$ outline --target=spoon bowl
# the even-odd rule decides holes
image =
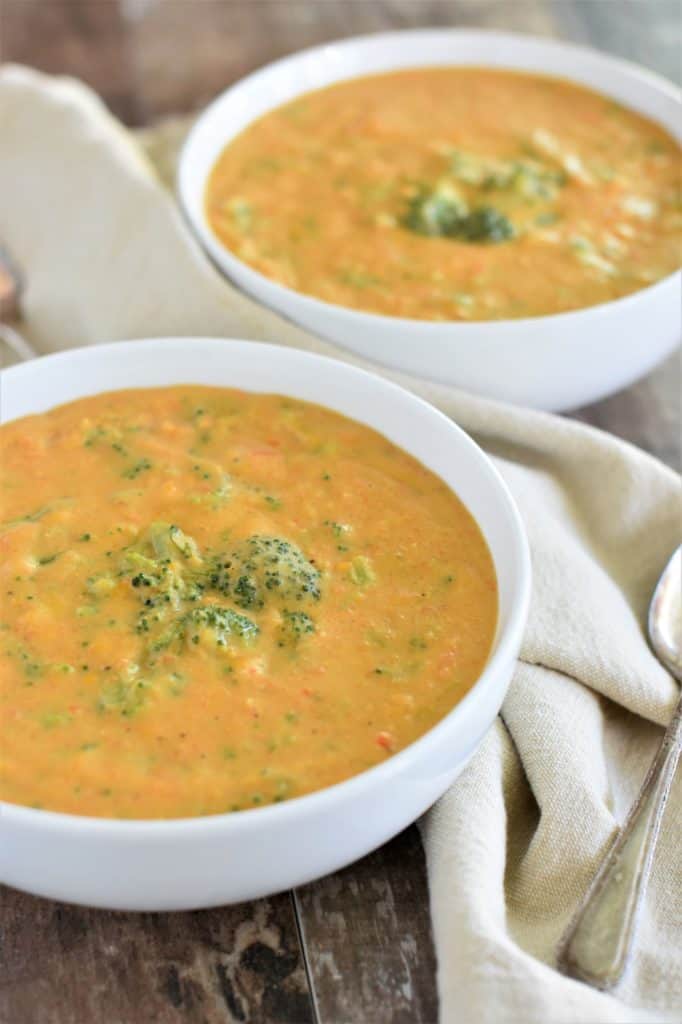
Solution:
[[[649,609],[648,629],[651,646],[657,657],[676,679],[682,680],[682,544],[672,556],[657,585]]]

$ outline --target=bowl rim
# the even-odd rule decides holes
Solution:
[[[429,336],[428,341],[452,337],[454,330],[459,336],[482,334],[493,326],[499,330],[523,330],[532,325],[552,325],[561,323],[580,331],[585,317],[607,315],[614,309],[626,315],[629,307],[644,296],[682,282],[682,267],[660,279],[618,298],[562,312],[527,317],[470,321],[451,320],[443,321],[422,320],[357,309],[321,299],[277,282],[240,259],[213,232],[204,215],[204,195],[208,177],[203,178],[200,212],[196,215],[192,201],[197,192],[188,185],[193,147],[204,124],[231,94],[253,85],[274,71],[291,67],[315,54],[330,49],[347,51],[369,42],[377,44],[448,36],[481,40],[494,40],[510,45],[530,42],[549,49],[597,60],[605,67],[641,82],[679,104],[682,100],[682,90],[669,79],[630,60],[608,54],[594,47],[530,34],[483,29],[422,27],[344,37],[308,47],[267,63],[236,80],[211,100],[198,115],[183,142],[178,157],[175,188],[182,213],[194,236],[220,273],[242,291],[242,284],[235,279],[234,272],[285,304],[295,302],[316,317],[331,316],[345,321],[349,328],[356,326],[418,330]],[[390,68],[377,72],[370,69],[362,74],[343,75],[326,86],[305,89],[295,95],[301,95],[345,81],[378,73],[390,73]],[[538,71],[531,73],[572,81],[590,88],[578,74],[575,78]],[[259,114],[224,142],[224,147],[263,114]],[[448,66],[487,66],[476,61],[470,65],[458,62]],[[264,113],[271,112],[283,104],[277,102]],[[449,65],[424,62],[423,67]],[[524,69],[510,66],[507,70],[520,71]],[[221,259],[229,266],[229,270],[221,265]]]
[[[466,694],[433,726],[411,743],[382,762],[332,785],[276,804],[203,816],[151,819],[95,817],[34,808],[0,799],[0,832],[4,822],[54,832],[79,831],[105,838],[124,840],[128,838],[182,839],[219,830],[259,829],[291,819],[301,821],[313,816],[327,805],[328,809],[391,777],[411,762],[417,763],[428,746],[451,726],[492,684],[496,675],[510,659],[516,660],[526,623],[531,595],[531,565],[529,544],[522,518],[510,490],[489,456],[455,421],[419,396],[382,376],[334,358],[291,347],[251,340],[187,336],[181,337],[145,338],[76,347],[0,370],[1,387],[29,383],[35,367],[45,371],[75,362],[75,370],[82,360],[96,359],[103,353],[114,351],[125,359],[126,351],[139,351],[141,347],[168,353],[168,345],[207,345],[223,356],[236,346],[241,350],[258,348],[267,357],[298,360],[321,369],[323,373],[344,372],[361,382],[369,379],[383,388],[388,396],[412,403],[435,424],[455,435],[458,443],[474,453],[482,473],[498,491],[500,512],[508,521],[513,538],[514,583],[508,622],[498,634],[483,670]],[[158,384],[139,386],[154,387],[175,386]],[[56,402],[50,409],[66,403]],[[100,390],[90,394],[108,393]],[[135,388],[132,382],[125,387]]]

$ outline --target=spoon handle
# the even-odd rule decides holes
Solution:
[[[562,971],[603,990],[613,989],[625,970],[636,925],[637,913],[645,891],[663,812],[680,754],[682,742],[682,700],[680,700],[636,801],[624,826],[609,849],[587,894],[563,941],[559,954],[559,966]]]

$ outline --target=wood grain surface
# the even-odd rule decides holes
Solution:
[[[5,1024],[54,1021],[63,1024],[128,1024],[134,1022],[217,1024],[227,1021],[248,1021],[261,1024],[272,1021],[295,1021],[304,1024],[314,1021],[292,901],[289,894],[221,910],[178,914],[138,914],[108,913],[62,905],[26,896],[5,888],[0,902],[2,949],[2,981],[0,985],[0,1020]]]
[[[418,833],[414,827],[357,864],[292,893],[236,907],[186,914],[115,914],[66,906],[0,889],[0,1024],[225,1024],[231,1022],[286,1024],[436,1024],[436,963],[431,936],[424,860]],[[271,59],[316,43],[354,34],[397,28],[446,25],[487,27],[554,36],[592,45],[638,62],[678,80],[680,5],[674,0],[131,0],[0,0],[0,58],[85,79],[123,121],[136,127],[169,115],[196,111],[230,82]],[[680,363],[679,354],[632,388],[576,413],[577,418],[623,437],[678,468],[680,459]]]

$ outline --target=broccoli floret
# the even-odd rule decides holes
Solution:
[[[242,606],[262,606],[261,593],[269,588],[279,565],[283,591],[293,590],[295,578],[300,589],[312,585],[306,574],[313,579],[319,575],[298,550],[286,542],[274,542],[272,538],[249,538],[241,554],[203,559],[195,541],[178,527],[163,523],[154,523],[134,545],[124,551],[120,562],[118,576],[128,579],[140,605],[134,630],[145,641],[138,665],[103,690],[98,701],[100,711],[114,710],[125,716],[133,715],[146,701],[150,684],[140,673],[153,669],[161,652],[180,649],[183,643],[199,643],[207,636],[220,648],[234,642],[249,643],[259,636],[260,629],[252,619],[232,608],[222,605],[201,603],[212,590],[223,593]],[[89,582],[89,591],[98,595],[102,582],[116,586],[114,579]],[[233,564],[239,566],[239,576],[232,572]]]
[[[243,608],[262,608],[264,603],[259,586],[253,576],[242,574],[237,579],[233,587],[233,592],[236,603]]]
[[[515,192],[524,198],[531,201],[539,199],[553,199],[560,188],[566,184],[566,175],[561,171],[553,170],[523,162],[519,162],[514,165],[514,171],[509,183]]]
[[[467,214],[467,205],[454,189],[442,186],[431,190],[423,188],[409,201],[408,208],[403,220],[403,225],[415,233],[433,237],[450,237],[457,226]]]
[[[130,577],[131,585],[140,591],[146,591],[144,602],[148,608],[167,603],[178,612],[185,601],[197,601],[207,592],[214,591],[232,599],[242,609],[261,609],[271,595],[287,601],[319,600],[320,596],[320,573],[295,544],[283,538],[264,535],[254,535],[243,540],[230,552],[203,558],[195,541],[177,527],[156,522],[135,546],[126,550],[121,563],[121,574]]]
[[[281,538],[263,535],[254,535],[241,542],[228,557],[218,559],[211,574],[211,586],[225,594],[230,594],[237,605],[245,609],[258,609],[263,607],[267,599],[272,596],[288,601],[318,600],[320,596],[320,573],[295,544]]]
[[[199,549],[193,538],[185,534],[178,526],[172,525],[168,528],[169,538],[174,547],[187,559],[193,559],[200,561]]]
[[[514,229],[509,219],[493,207],[487,206],[478,207],[471,210],[456,192],[438,186],[435,190],[423,190],[416,196],[412,198],[402,222],[403,226],[416,233],[432,237],[445,237],[470,242],[501,242],[514,236]]]
[[[180,554],[186,559],[200,561],[199,549],[193,538],[187,535],[177,526],[161,522],[155,522],[150,526],[146,542],[152,545],[157,558],[176,560]]]
[[[229,553],[202,556],[195,541],[176,526],[155,522],[135,544],[123,552],[117,577],[128,579],[140,603],[134,631],[144,640],[139,672],[148,672],[154,667],[161,652],[180,649],[183,643],[198,644],[207,636],[218,648],[236,642],[248,644],[258,637],[260,630],[256,622],[235,609],[222,604],[204,603],[213,594],[220,594],[241,609],[259,610],[272,598],[282,602],[317,601],[320,597],[320,573],[296,545],[282,538],[255,534],[241,542]],[[99,702],[101,710],[115,710],[124,715],[134,714],[146,699],[149,683],[136,675],[118,680],[104,691]],[[316,627],[304,612],[286,610],[282,612],[281,631],[282,642],[293,643]],[[106,583],[116,585],[114,578]]]
[[[131,585],[136,588],[143,586],[148,587],[154,586],[158,583],[158,579],[146,573],[141,572],[132,577],[131,581]]]
[[[547,167],[537,160],[498,160],[460,151],[454,151],[450,158],[450,173],[459,181],[467,185],[487,191],[498,190],[512,190],[527,200],[534,200],[540,198],[553,198],[560,187],[566,183],[566,174],[562,171]]]
[[[218,605],[208,604],[198,606],[182,614],[177,614],[169,619],[162,611],[149,617],[145,609],[140,615],[136,629],[139,635],[144,635],[147,642],[143,662],[146,667],[155,666],[157,654],[172,648],[179,650],[184,642],[198,644],[207,631],[217,647],[226,647],[234,640],[246,645],[251,642],[260,634],[260,629],[254,621],[233,609]]]
[[[209,630],[213,633],[217,646],[225,647],[233,637],[243,642],[248,643],[257,637],[260,631],[258,626],[249,618],[231,609],[216,605],[206,605],[196,608],[183,617],[182,623],[184,635],[192,642],[198,642],[200,630]]]
[[[484,206],[475,209],[463,219],[451,236],[465,241],[495,243],[504,241],[513,237],[515,233],[512,225],[508,218],[493,207]]]
[[[125,552],[121,565],[121,574],[130,577],[131,584],[143,596],[146,609],[169,605],[176,611],[181,611],[183,603],[198,600],[208,592],[213,591],[231,599],[242,609],[259,610],[271,596],[288,601],[318,600],[320,596],[320,573],[295,544],[285,539],[266,535],[254,535],[243,540],[230,552],[203,558],[194,540],[177,527],[162,523],[154,523],[139,542]]]
[[[284,646],[288,644],[297,644],[302,637],[315,632],[315,624],[309,615],[305,612],[296,610],[296,611],[285,609],[282,613],[281,623],[279,633],[279,645]]]
[[[195,541],[176,526],[160,522],[152,524],[136,543],[124,552],[120,565],[121,575],[130,577],[131,585],[139,590],[146,590],[143,600],[147,609],[169,605],[176,611],[180,611],[183,601],[196,601],[203,594],[206,584],[204,578],[204,564]]]

